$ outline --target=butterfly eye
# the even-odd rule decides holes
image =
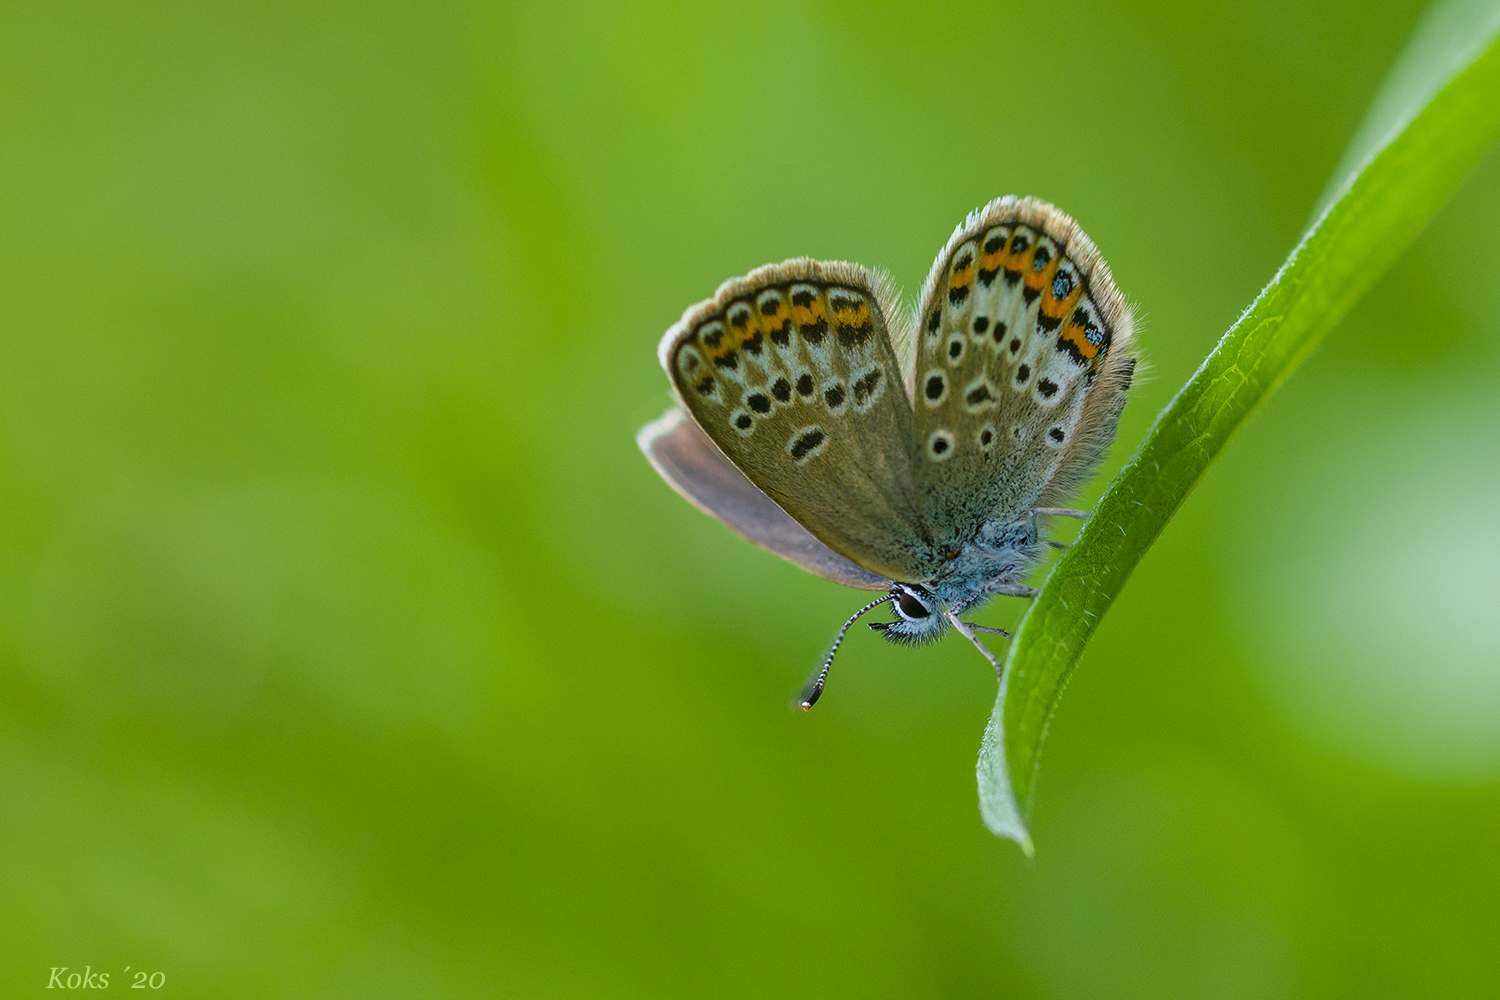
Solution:
[[[930,613],[927,608],[911,594],[903,592],[898,599],[897,603],[902,614],[909,619],[918,619],[928,617]]]

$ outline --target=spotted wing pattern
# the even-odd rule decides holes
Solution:
[[[637,443],[658,473],[682,496],[748,540],[825,579],[864,590],[888,590],[891,581],[867,571],[829,549],[758,489],[721,453],[692,419],[675,407],[658,420],[644,426],[637,436]]]
[[[1064,502],[1099,463],[1112,438],[1134,367],[1131,314],[1093,244],[1069,217],[1044,202],[1007,196],[970,215],[937,258],[918,305],[913,387],[915,451],[914,473],[924,518],[943,545],[966,540],[988,519],[1009,520],[1038,505]]]
[[[679,397],[699,427],[754,485],[832,550],[873,573],[893,580],[929,579],[939,561],[920,514],[913,481],[912,414],[887,326],[896,300],[884,278],[857,265],[800,259],[762,268],[723,284],[713,298],[689,308],[663,339],[658,353]]]

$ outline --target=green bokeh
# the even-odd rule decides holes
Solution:
[[[884,264],[911,290],[962,213],[1006,191],[1049,197],[1081,220],[1140,309],[1151,370],[1126,411],[1116,463],[1289,250],[1421,6],[1348,3],[1016,6],[408,6],[9,4],[0,34],[0,994],[29,997],[53,968],[163,972],[173,996],[822,997],[1402,997],[1500,994],[1500,532],[1499,157],[1492,154],[1440,219],[1232,446],[1140,568],[1087,653],[1052,729],[1037,799],[1034,863],[980,825],[972,769],[995,681],[962,643],[905,651],[855,633],[816,712],[793,716],[785,706],[858,594],[811,578],[738,540],[657,481],[630,438],[668,403],[653,347],[662,329],[727,276],[798,253]]]

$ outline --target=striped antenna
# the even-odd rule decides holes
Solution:
[[[838,632],[816,675],[804,688],[797,704],[803,711],[809,710],[819,699],[823,690],[835,655],[846,634],[857,619],[872,609],[893,599],[896,595],[891,593],[869,603],[854,614],[842,627]]]

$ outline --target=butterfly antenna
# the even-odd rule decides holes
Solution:
[[[819,699],[824,687],[835,655],[845,636],[856,620],[872,609],[893,599],[895,594],[887,594],[858,610],[839,630],[815,677],[805,686],[797,702],[798,707],[805,711],[809,710]]]

